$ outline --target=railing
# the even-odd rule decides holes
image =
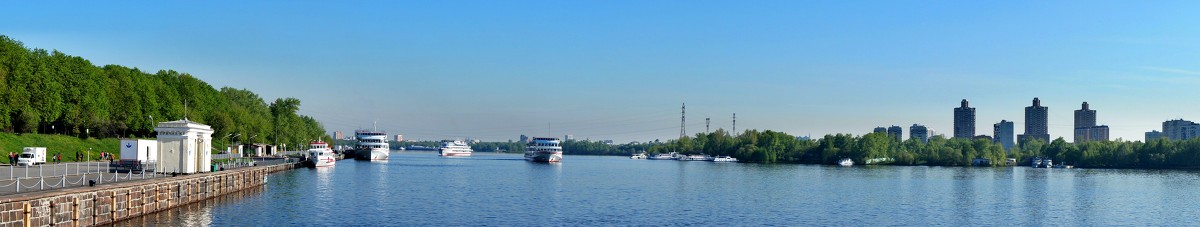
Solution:
[[[221,159],[236,158],[240,158],[244,156],[240,153],[236,153],[236,154],[231,153],[229,154],[214,154],[212,155],[212,159]]]
[[[109,167],[108,163],[102,162],[87,162],[85,163],[66,163],[21,167],[9,166],[8,170],[10,176],[8,180],[0,180],[0,194],[9,194],[40,190],[74,187],[80,187],[108,182],[116,182],[160,177],[165,175],[153,172],[152,168],[148,168],[136,174],[132,170],[124,173],[110,172],[116,169]]]

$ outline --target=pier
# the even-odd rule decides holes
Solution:
[[[117,221],[166,210],[180,206],[209,199],[250,188],[259,187],[266,183],[266,176],[272,173],[298,168],[299,163],[285,163],[275,165],[250,167],[226,171],[203,173],[106,184],[89,187],[68,188],[31,193],[0,196],[0,226],[88,226],[110,224]]]

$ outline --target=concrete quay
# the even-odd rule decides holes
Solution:
[[[251,167],[224,171],[114,183],[87,187],[69,188],[11,195],[0,196],[0,226],[89,226],[109,224],[125,219],[166,210],[176,207],[217,197],[250,188],[265,186],[267,174],[301,167],[297,162],[274,165]]]

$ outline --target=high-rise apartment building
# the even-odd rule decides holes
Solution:
[[[1161,132],[1157,130],[1152,130],[1154,131],[1146,132],[1145,135],[1145,142],[1148,142],[1160,139],[1162,138],[1162,132]]]
[[[333,139],[338,140],[346,139],[345,138],[344,132],[340,131],[335,131],[333,134]]]
[[[874,127],[873,133],[885,133],[887,132],[887,128],[883,127],[876,127],[875,129]]]
[[[1109,127],[1105,125],[1096,126],[1096,110],[1090,110],[1087,102],[1083,102],[1080,110],[1075,110],[1074,115],[1074,142],[1078,143],[1090,141],[1107,141],[1109,138]]]
[[[960,104],[960,107],[954,109],[954,138],[965,138],[969,139],[973,137],[975,133],[975,124],[976,112],[975,108],[971,107],[966,99],[963,99]]]
[[[903,131],[901,127],[893,125],[894,126],[890,126],[887,130],[887,134],[888,136],[893,138],[896,142],[902,142],[903,140],[903,136],[902,138]]]
[[[1015,135],[1014,127],[1014,123],[1010,121],[1002,120],[1001,122],[994,124],[994,133],[993,135],[994,141],[1000,143],[1006,150],[1011,149],[1014,145],[1014,133]]]
[[[1025,107],[1025,133],[1018,136],[1019,142],[1024,143],[1024,141],[1036,139],[1045,142],[1050,142],[1050,136],[1048,133],[1048,107],[1042,106],[1040,102],[1040,99],[1035,97],[1032,102],[1032,106]]]
[[[1200,124],[1180,119],[1165,121],[1162,125],[1162,136],[1170,140],[1185,140],[1200,137]]]
[[[925,126],[917,124],[913,124],[910,128],[910,140],[917,140],[923,142],[928,142],[930,137],[931,137],[930,130]]]

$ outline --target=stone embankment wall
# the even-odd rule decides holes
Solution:
[[[0,226],[90,226],[107,224],[126,219],[169,209],[191,203],[201,201],[245,189],[264,185],[268,174],[296,168],[296,164],[281,164],[272,166],[254,167],[218,172],[117,183],[108,183],[94,187],[73,188],[24,194],[11,195],[0,197]]]

